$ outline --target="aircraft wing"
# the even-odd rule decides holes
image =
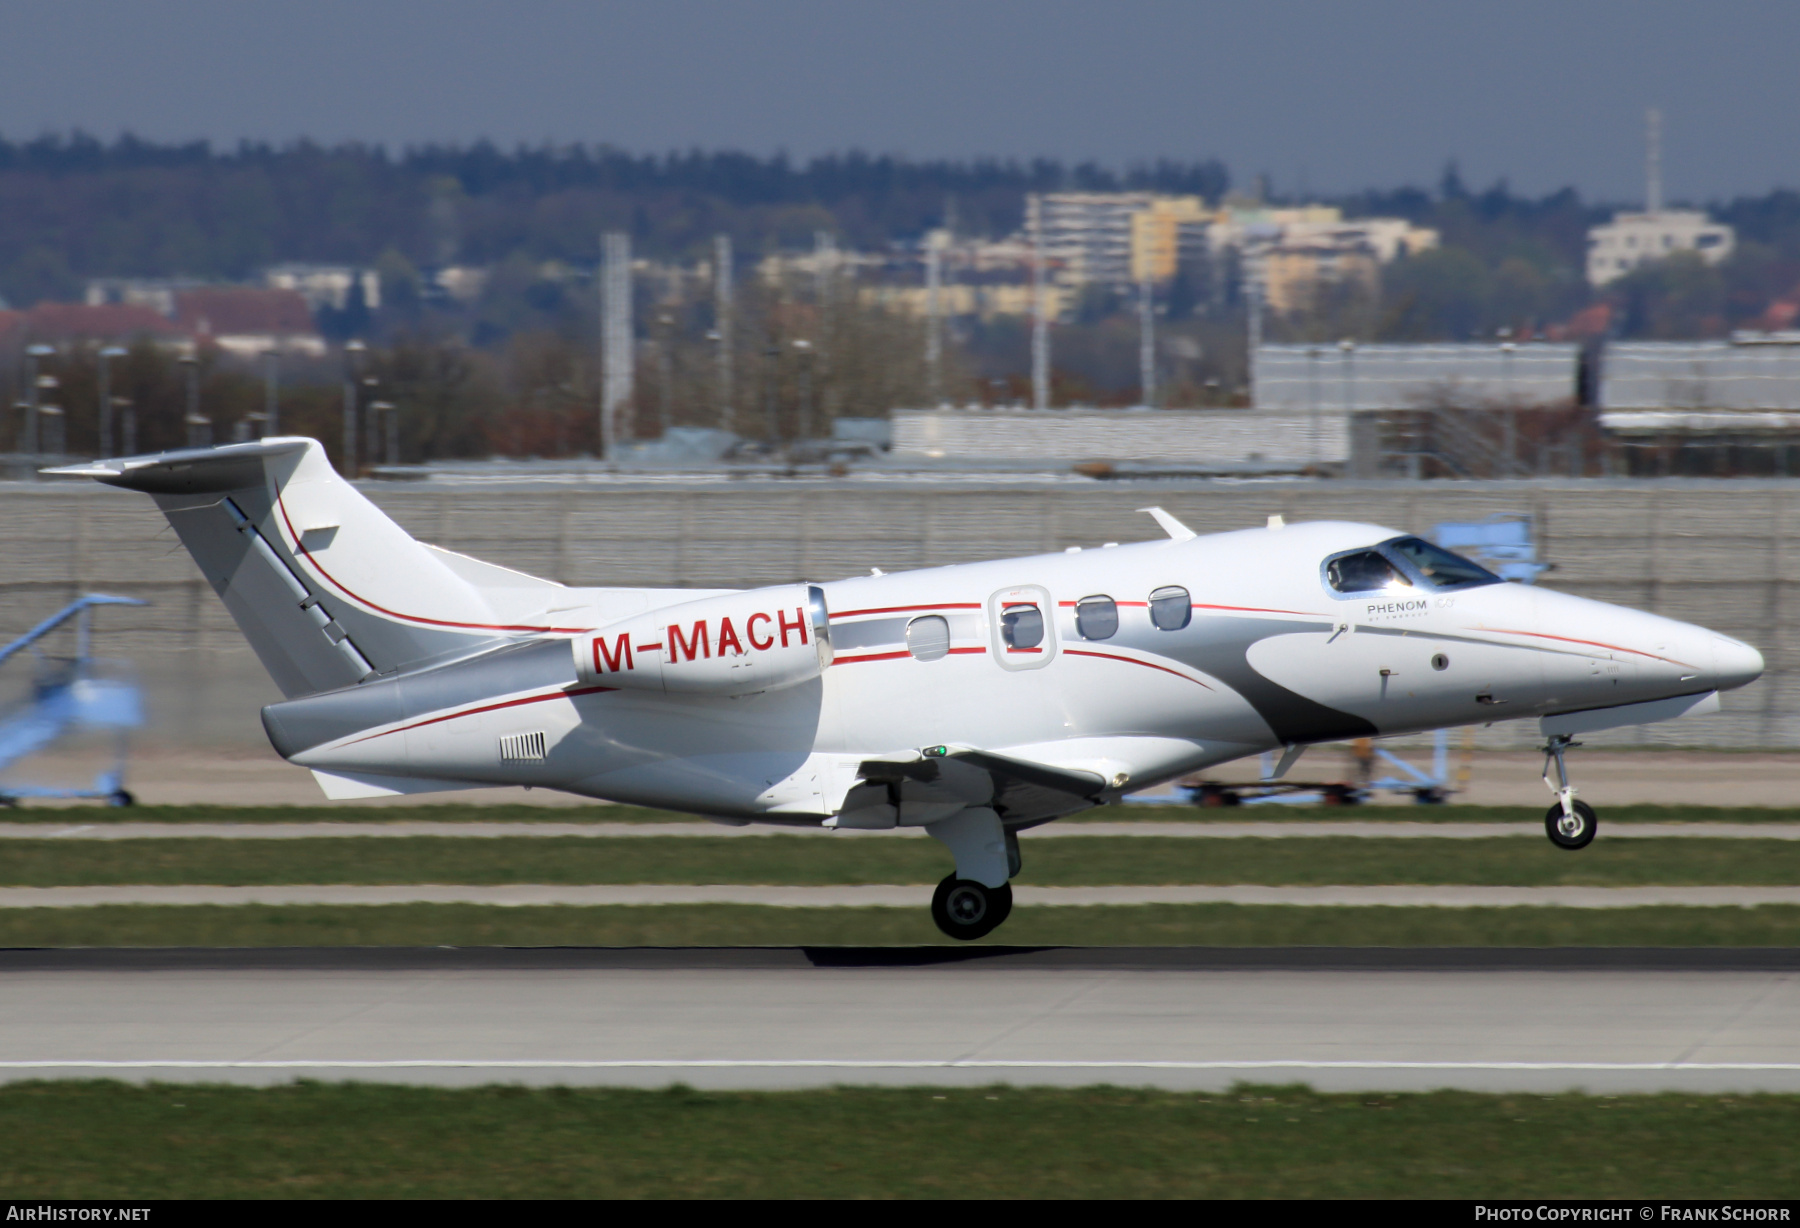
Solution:
[[[966,805],[991,805],[1010,828],[1029,825],[1099,804],[1107,782],[1097,773],[1059,768],[976,748],[948,747],[905,761],[865,760],[858,775],[868,783],[888,785],[894,796],[940,799],[956,798]]]

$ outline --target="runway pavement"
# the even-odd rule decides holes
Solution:
[[[0,952],[0,1079],[104,1077],[270,1084],[301,1077],[457,1085],[496,1082],[782,1089],[838,1083],[938,1085],[1115,1083],[1215,1090],[1237,1081],[1304,1081],[1322,1089],[1800,1091],[1800,951],[1183,951],[1178,949],[1011,952],[904,948],[872,951],[632,951]]]
[[[98,841],[191,838],[275,840],[366,837],[373,838],[447,837],[452,838],[745,838],[799,836],[859,839],[927,836],[921,828],[869,831],[762,825],[728,826],[702,821],[627,823],[397,821],[385,822],[164,823],[131,821],[61,825],[40,823],[0,823],[0,840],[31,839]],[[1542,822],[1281,821],[1207,822],[1159,821],[1080,822],[1061,821],[1028,830],[1025,840],[1069,838],[1291,839],[1325,837],[1471,840],[1510,837],[1545,838]],[[1603,839],[1747,839],[1800,840],[1800,823],[1603,823],[1601,828]]]

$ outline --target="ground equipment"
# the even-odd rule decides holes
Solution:
[[[147,604],[131,598],[92,594],[78,598],[0,650],[0,665],[24,652],[34,659],[34,671],[26,697],[0,711],[0,773],[65,737],[90,729],[113,734],[114,754],[111,767],[98,773],[91,788],[70,788],[0,782],[0,805],[12,806],[27,798],[99,798],[120,806],[133,804],[133,797],[123,786],[129,731],[143,724],[141,694],[120,663],[92,655],[92,611],[98,606]],[[53,656],[43,650],[44,641],[71,619],[76,621],[74,656]]]

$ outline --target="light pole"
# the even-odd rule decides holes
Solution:
[[[40,419],[43,425],[44,435],[43,446],[45,453],[51,456],[61,458],[65,451],[65,414],[61,406],[53,404],[44,404],[39,407]]]
[[[346,368],[343,392],[342,453],[341,457],[342,473],[347,479],[354,479],[357,471],[357,445],[358,379],[360,363],[367,347],[361,340],[351,340],[344,345]]]
[[[1308,348],[1310,426],[1313,442],[1309,450],[1310,457],[1315,463],[1317,459],[1317,441],[1319,429],[1320,409],[1320,393],[1318,371],[1319,348],[1315,345]]]
[[[1517,407],[1514,397],[1512,359],[1517,346],[1508,339],[1500,344],[1503,371],[1504,415],[1503,423],[1504,439],[1503,445],[1505,476],[1512,477],[1517,474],[1517,441],[1516,437]]]
[[[672,426],[674,363],[673,349],[675,318],[671,313],[663,312],[658,317],[660,336],[658,351],[659,412],[662,434],[666,437]]]
[[[263,352],[265,383],[265,401],[263,417],[264,436],[280,435],[279,411],[280,355],[278,350],[272,348]]]
[[[110,387],[110,361],[115,358],[125,357],[129,351],[115,345],[101,348],[98,354],[98,438],[97,443],[100,455],[104,458],[113,456],[114,431],[113,402]]]
[[[112,406],[117,412],[121,429],[122,442],[121,455],[128,456],[135,455],[137,446],[135,405],[129,397],[112,397]]]
[[[376,376],[367,376],[361,381],[364,390],[365,418],[365,445],[363,454],[369,464],[374,465],[381,452],[381,412],[378,407],[381,403],[377,399],[380,382]]]
[[[372,436],[379,430],[384,437],[385,463],[390,466],[398,464],[399,447],[397,405],[384,401],[374,401],[367,406]],[[370,454],[372,459],[374,451],[371,446]]]
[[[21,451],[34,455],[39,449],[39,428],[38,415],[40,379],[54,377],[39,377],[37,370],[39,359],[55,355],[54,347],[38,344],[26,348],[26,373],[27,399],[23,404],[25,419]]]
[[[1154,324],[1155,305],[1152,281],[1145,279],[1138,284],[1139,332],[1140,399],[1146,408],[1155,408],[1157,403]]]
[[[178,359],[185,372],[186,392],[186,409],[184,420],[187,432],[187,447],[192,448],[211,447],[211,421],[199,414],[199,359],[191,354]]]
[[[779,346],[771,344],[763,351],[766,360],[765,375],[765,413],[770,445],[772,449],[780,441],[777,404],[777,384],[781,352]]]
[[[1357,346],[1353,339],[1346,338],[1339,341],[1339,349],[1342,356],[1344,415],[1345,430],[1348,431],[1356,409],[1356,400],[1354,380],[1354,355]],[[1317,424],[1315,423],[1314,439],[1315,459],[1317,458],[1318,438]]]
[[[811,412],[813,343],[806,339],[796,339],[792,343],[800,358],[798,377],[798,411],[797,438],[803,442],[809,437],[811,428]]]

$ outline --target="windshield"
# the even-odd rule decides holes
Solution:
[[[1376,551],[1370,550],[1343,556],[1333,560],[1327,565],[1327,579],[1332,588],[1343,593],[1353,593],[1379,591],[1398,586],[1411,587],[1411,582],[1389,560]]]
[[[1384,547],[1394,552],[1411,565],[1429,587],[1440,590],[1461,589],[1503,582],[1500,578],[1474,562],[1416,537],[1404,537],[1384,543]]]

